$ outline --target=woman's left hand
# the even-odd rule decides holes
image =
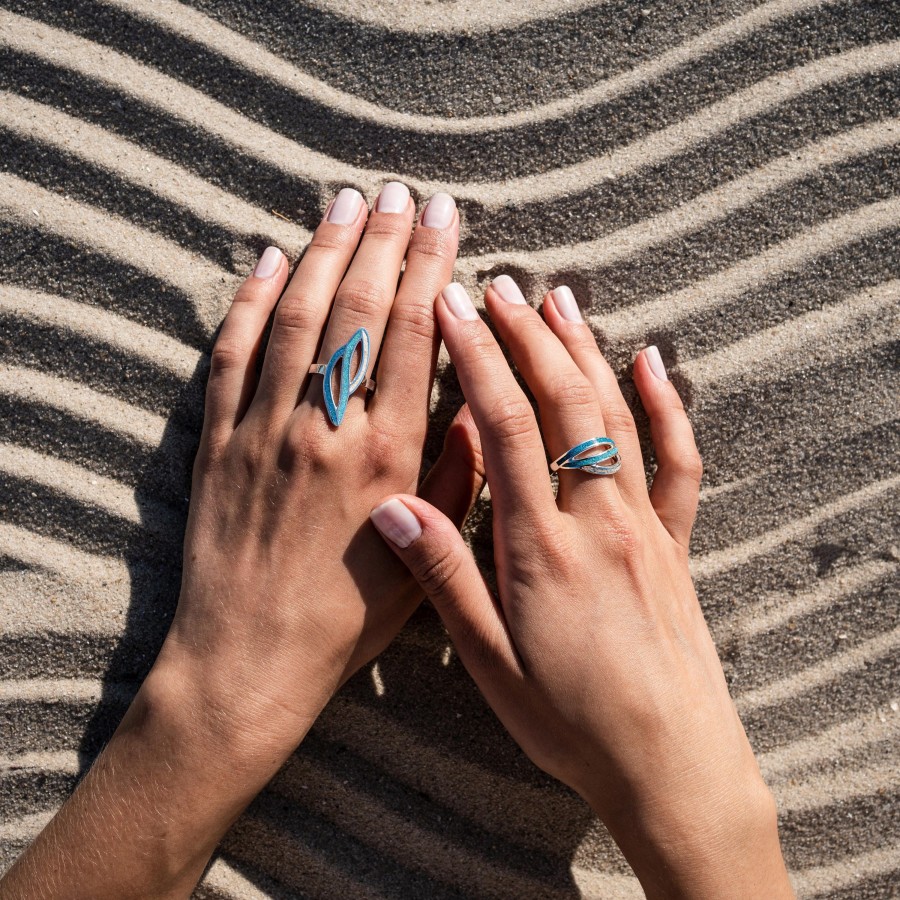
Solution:
[[[452,198],[434,196],[411,237],[415,206],[404,185],[386,186],[370,217],[361,194],[345,188],[332,203],[287,288],[288,260],[271,247],[237,293],[213,350],[203,431],[195,468],[186,537],[182,590],[174,621],[156,663],[111,742],[76,792],[0,885],[3,897],[187,897],[226,828],[285,761],[339,685],[391,641],[422,597],[418,586],[368,521],[369,510],[384,494],[417,490],[438,346],[433,311],[434,296],[450,281],[458,244],[459,219]],[[460,524],[482,484],[477,434],[464,407],[449,432],[446,449],[421,492]],[[378,387],[367,408],[360,392],[352,394],[338,428],[326,418],[322,378],[308,375],[311,365],[329,360],[362,327],[372,340],[368,376],[377,364]],[[274,320],[259,379],[256,375],[259,346],[273,310]],[[357,368],[359,355],[344,363]]]

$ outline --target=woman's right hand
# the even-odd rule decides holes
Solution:
[[[480,435],[493,506],[498,598],[492,597],[455,526],[421,498],[396,494],[374,510],[371,518],[438,608],[463,662],[506,727],[535,763],[579,792],[603,819],[639,877],[648,896],[733,897],[792,897],[779,846],[775,809],[733,705],[688,570],[688,544],[697,504],[701,465],[689,422],[654,347],[639,354],[633,376],[650,422],[659,468],[648,493],[636,427],[616,381],[567,287],[545,297],[543,318],[527,304],[512,279],[501,275],[487,291],[485,306],[537,401],[543,434],[497,343],[460,285],[450,285],[435,302],[438,322]],[[556,498],[547,472],[544,441],[552,458],[599,434],[614,437],[622,455],[622,469],[613,477],[561,470]]]

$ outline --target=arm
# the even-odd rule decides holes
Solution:
[[[607,825],[650,897],[730,898],[793,896],[781,855],[774,807],[733,704],[688,571],[688,543],[698,500],[701,463],[684,409],[655,349],[642,352],[635,363],[634,379],[650,421],[659,466],[649,494],[636,429],[617,382],[566,287],[545,297],[543,318],[528,305],[511,279],[501,275],[487,291],[485,306],[539,405],[541,431],[494,338],[459,285],[447,287],[435,304],[439,324],[481,437],[493,505],[494,547],[499,597],[491,596],[458,532],[444,516],[418,497],[399,496],[378,505],[371,516],[437,607],[463,661],[505,726],[535,763],[580,793]],[[619,447],[623,466],[614,476],[562,470],[555,498],[546,469],[544,442],[552,460],[589,438],[610,435]]]
[[[338,686],[388,644],[419,602],[420,590],[368,523],[367,512],[385,490],[416,490],[437,349],[432,300],[450,277],[457,249],[459,219],[452,200],[444,194],[432,199],[411,238],[415,207],[405,186],[386,187],[371,217],[359,193],[345,188],[330,206],[289,285],[287,259],[271,247],[237,293],[214,347],[185,541],[183,582],[175,618],[155,665],[108,746],[64,807],[0,882],[3,899],[187,897],[225,830],[295,749]],[[322,378],[309,378],[309,366],[327,359],[362,326],[371,337],[369,375],[380,352],[379,387],[367,408],[360,394],[351,397],[339,428],[325,418]],[[421,490],[460,523],[480,485],[474,430],[464,410],[450,430],[446,451]],[[258,383],[255,358],[271,312],[275,319]]]

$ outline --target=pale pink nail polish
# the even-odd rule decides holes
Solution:
[[[267,279],[271,277],[278,271],[281,261],[283,255],[279,249],[273,246],[268,246],[260,257],[253,272],[254,277],[262,279]]]
[[[350,188],[343,188],[336,197],[328,214],[327,221],[332,224],[345,225],[351,225],[356,221],[363,203],[363,198],[359,192]]]
[[[431,198],[422,215],[421,224],[426,227],[440,229],[448,228],[452,223],[456,206],[452,197],[445,193],[437,193]]]
[[[380,213],[404,213],[407,208],[410,195],[409,189],[403,184],[399,182],[389,182],[382,190],[379,196],[376,206],[376,211]]]
[[[456,317],[463,320],[474,320],[478,318],[478,314],[466,290],[459,283],[452,283],[442,290],[441,294],[447,306]]]
[[[371,511],[370,518],[380,533],[400,548],[406,548],[422,535],[422,530],[419,520],[409,508],[399,500],[394,498],[387,501]]]
[[[583,318],[581,314],[573,293],[568,286],[559,286],[552,291],[551,294],[557,309],[563,318],[571,322],[583,322]]]
[[[492,281],[491,285],[500,297],[508,303],[518,305],[525,305],[526,301],[524,296],[515,281],[509,276],[504,274],[499,276]]]
[[[659,380],[668,381],[667,373],[659,351],[655,344],[645,348],[644,352],[650,368],[652,372]]]

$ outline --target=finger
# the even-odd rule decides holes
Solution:
[[[447,432],[442,453],[429,472],[418,493],[422,499],[434,506],[451,520],[458,529],[462,526],[484,486],[485,473],[479,434],[467,405],[463,405],[454,418]]]
[[[288,274],[288,262],[279,248],[269,247],[262,254],[251,276],[241,285],[223,322],[211,355],[210,372],[207,387],[202,441],[218,444],[229,437],[243,416],[252,399],[256,385],[256,361],[261,340],[270,315],[281,293]]]
[[[410,239],[415,207],[407,188],[398,182],[392,182],[384,188],[369,219],[358,249],[348,271],[337,290],[319,354],[319,362],[324,363],[360,329],[365,328],[369,337],[369,357],[366,369],[366,378],[372,375],[388,318],[397,292],[400,272]],[[316,378],[311,382],[306,398],[307,402],[317,404],[321,402],[324,379]],[[357,391],[348,404],[363,410],[364,391]]]
[[[649,419],[651,434],[658,465],[650,493],[650,499],[659,519],[676,541],[687,549],[699,500],[699,488],[702,475],[702,464],[691,426],[678,393],[668,378],[657,347],[652,346],[644,349],[637,357],[634,368],[634,381]]]
[[[436,298],[435,309],[438,323],[470,410],[481,437],[487,477],[495,510],[510,522],[523,516],[533,521],[544,520],[556,513],[555,499],[548,474],[543,444],[531,405],[516,382],[499,346],[461,285],[451,284]]]
[[[388,415],[412,437],[427,428],[427,414],[438,349],[437,331],[434,314],[434,301],[440,290],[450,282],[458,248],[459,220],[454,201],[448,194],[437,194],[429,202],[413,235],[408,248],[405,268],[390,315],[377,370],[378,389],[370,405],[370,416]]]
[[[513,643],[500,610],[480,574],[471,552],[450,520],[423,500],[407,495],[399,495],[386,500],[370,512],[371,520],[389,545],[405,564],[438,611],[464,664],[489,701],[505,692],[521,677],[521,670]]]
[[[266,352],[259,388],[254,404],[265,414],[285,419],[293,412],[314,356],[336,292],[356,250],[366,221],[367,207],[360,193],[350,188],[343,188],[330,204],[278,306]]]
[[[568,287],[560,286],[548,294],[543,307],[545,321],[560,340],[574,361],[591,383],[599,398],[607,434],[615,440],[621,451],[622,467],[616,475],[616,482],[623,497],[631,503],[647,502],[647,488],[639,439],[632,414],[620,390],[617,378],[599,348],[590,327],[584,322],[572,291]]]
[[[535,310],[527,304],[519,288],[509,276],[501,275],[492,282],[486,293],[485,303],[502,339],[509,349],[516,364],[538,403],[542,431],[551,459],[555,459],[577,445],[596,437],[607,435],[598,397],[593,386],[577,366],[566,349]],[[604,476],[594,476],[583,472],[559,470],[559,504],[561,509],[573,512],[596,510],[600,504],[619,500],[615,479]]]

